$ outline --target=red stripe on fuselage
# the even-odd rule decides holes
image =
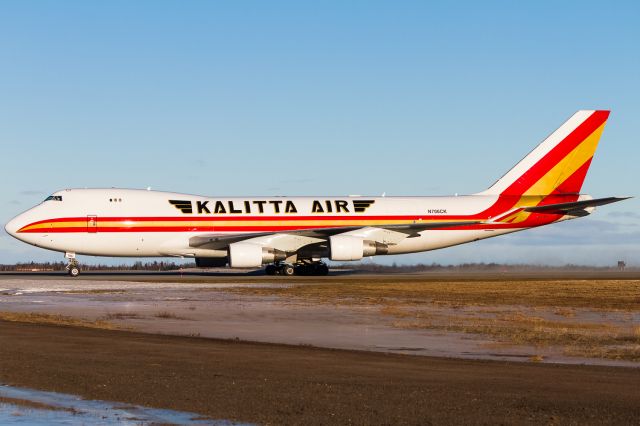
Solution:
[[[256,226],[226,226],[222,227],[206,226],[191,227],[179,226],[135,226],[127,227],[109,226],[96,228],[98,233],[123,233],[146,232],[168,232],[172,233],[181,232],[214,232],[218,233],[241,232],[275,232],[335,228],[339,229],[345,226],[341,225],[295,226],[296,225],[282,226],[265,225],[263,226],[258,225]],[[503,229],[522,228],[532,226],[538,226],[552,222],[558,218],[551,220],[545,220],[556,215],[544,215],[544,224],[537,220],[529,222],[529,220],[515,224],[500,223],[468,225],[455,225],[448,227],[436,228],[439,230],[458,230]],[[78,226],[76,227],[61,227],[46,229],[23,230],[19,232],[28,233],[87,233],[89,229],[85,226]],[[361,226],[376,226],[374,223]],[[379,226],[384,226],[384,224],[379,224]]]
[[[267,222],[278,221],[309,221],[313,220],[320,221],[329,221],[333,220],[337,221],[388,220],[402,220],[406,221],[421,220],[439,220],[464,219],[470,217],[465,215],[406,215],[346,216],[302,216],[294,215],[268,216],[248,215],[232,216],[221,215],[165,217],[160,216],[150,217],[119,217],[97,216],[100,221],[113,221],[150,222],[155,221],[178,222],[192,222],[196,221],[200,222],[233,221],[263,221]],[[49,223],[78,222],[87,220],[87,216],[80,217],[52,218],[31,223],[27,226]]]

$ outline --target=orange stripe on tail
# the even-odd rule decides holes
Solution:
[[[490,188],[480,194],[514,196],[546,196],[552,194],[576,194],[580,191],[603,130],[609,115],[609,111],[599,110],[597,111],[579,111],[568,120]]]

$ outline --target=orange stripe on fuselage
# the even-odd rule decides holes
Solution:
[[[270,219],[265,221],[260,218],[244,218],[240,217],[193,220],[196,218],[161,218],[155,217],[151,221],[146,218],[120,218],[98,217],[96,230],[103,233],[158,232],[274,232],[290,230],[298,230],[328,228],[377,226],[407,224],[449,222],[456,221],[450,218],[440,217],[436,220],[419,218],[411,220],[390,217],[385,220],[373,219],[366,217],[350,217],[348,221],[343,218],[332,220],[309,220],[307,216],[300,220],[290,218],[275,220]],[[86,219],[82,221],[77,218],[57,218],[33,223],[20,229],[18,233],[79,233],[88,231]],[[454,226],[440,229],[490,229],[508,227],[516,227],[501,223],[491,224]],[[467,218],[457,220],[469,220]]]

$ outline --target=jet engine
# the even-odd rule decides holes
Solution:
[[[264,264],[272,263],[278,261],[286,260],[286,253],[282,251],[263,247],[259,245],[245,242],[237,242],[229,245],[229,265],[233,268],[244,268],[259,267]]]
[[[378,242],[367,240],[358,237],[347,235],[336,235],[330,237],[330,259],[336,261],[348,261],[359,260],[366,256],[371,256],[381,254],[386,254],[388,251],[388,246]]]

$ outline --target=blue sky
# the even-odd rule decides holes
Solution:
[[[635,2],[384,2],[248,2],[112,1],[108,2],[5,1],[0,4],[0,196],[0,219],[3,223],[56,190],[68,187],[134,187],[213,195],[279,195],[352,194],[435,195],[476,192],[486,188],[578,109],[605,108],[613,111],[583,190],[595,196],[637,195],[640,100],[640,6]],[[461,247],[391,259],[397,262],[472,262],[476,261],[609,264],[619,258],[640,265],[640,201],[636,199],[602,208],[589,218]],[[0,237],[0,263],[28,260],[60,260],[62,255],[28,247],[3,233]]]

